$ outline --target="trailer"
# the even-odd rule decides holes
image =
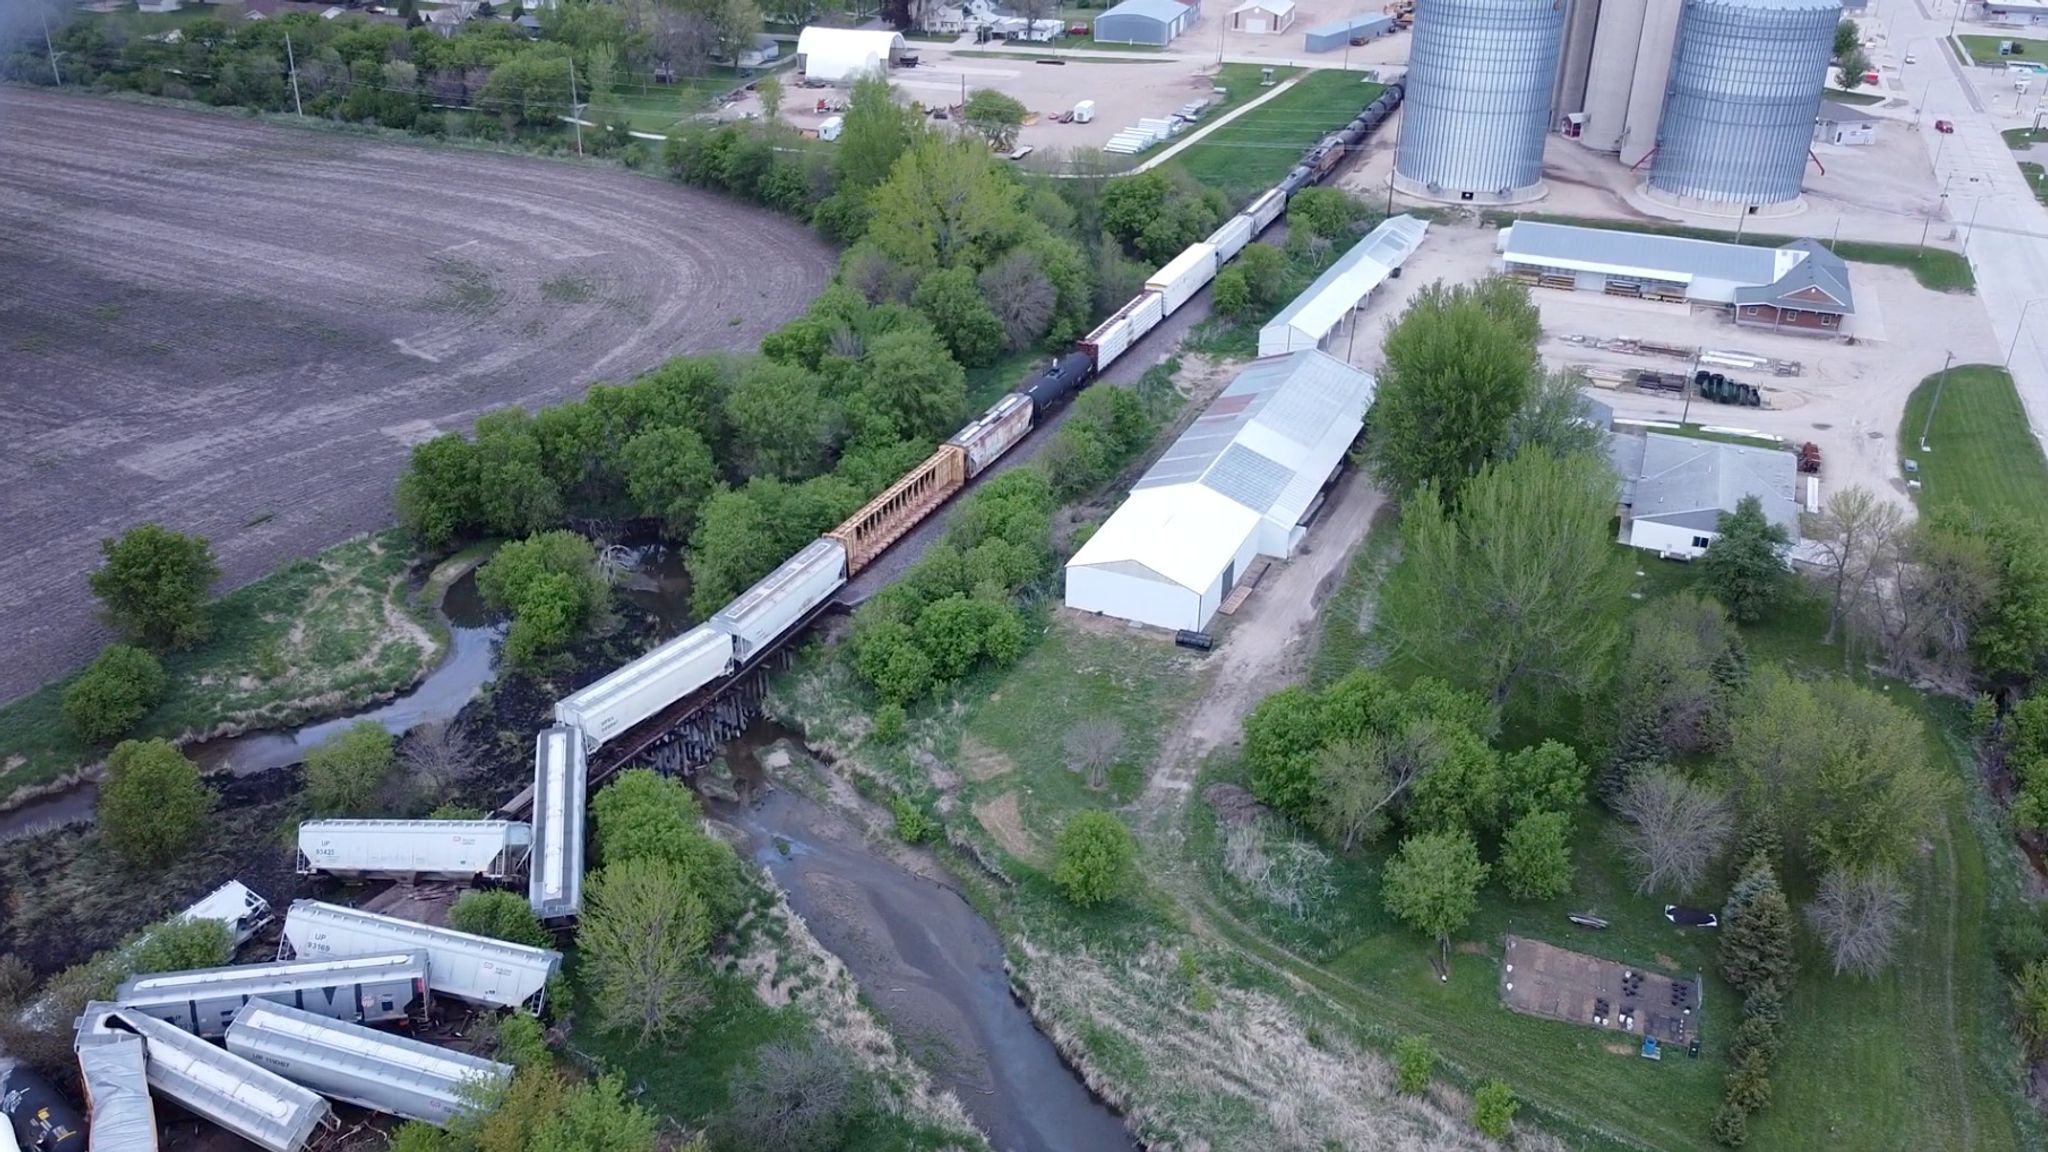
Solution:
[[[587,754],[728,672],[733,662],[733,637],[721,630],[702,624],[557,702],[553,711],[557,723],[578,728]]]
[[[1273,223],[1284,212],[1287,201],[1287,194],[1276,188],[1268,191],[1255,200],[1242,213],[1252,220],[1252,234],[1255,236]]]
[[[587,807],[587,761],[578,729],[560,725],[543,730],[536,738],[534,798],[535,854],[529,869],[529,903],[543,921],[575,916],[580,912],[584,866]]]
[[[95,1152],[156,1152],[158,1146],[156,1118],[148,1087],[144,1040],[126,1032],[105,1032],[77,1037],[76,1052],[89,1115],[90,1148]]]
[[[78,1043],[89,1044],[88,1037],[120,1032],[140,1036],[144,1045],[146,1078],[149,1089],[268,1152],[300,1152],[319,1128],[335,1126],[331,1109],[320,1096],[234,1054],[148,1016],[106,1002],[92,1002],[78,1022]]]
[[[237,1015],[227,1030],[225,1041],[228,1052],[330,1098],[381,1112],[442,1127],[466,1114],[511,1082],[513,1066],[266,1002],[250,1002]]]
[[[1134,343],[1158,324],[1164,315],[1163,298],[1156,292],[1148,290],[1140,293],[1080,341],[1080,345],[1092,354],[1097,373],[1103,372]]]
[[[288,911],[278,959],[332,959],[402,950],[423,950],[428,954],[430,991],[472,1003],[538,1012],[543,1004],[548,981],[560,972],[562,957],[558,951],[531,947],[303,898],[294,902]]]
[[[809,544],[714,615],[708,625],[732,636],[734,665],[743,664],[832,596],[844,582],[847,573],[845,547],[834,539],[820,538]]]
[[[230,966],[136,976],[122,983],[114,993],[114,1002],[206,1039],[219,1039],[236,1013],[250,1000],[265,1000],[356,1023],[389,1024],[425,1019],[431,1010],[429,954],[415,949],[333,959]]]
[[[328,875],[346,879],[426,880],[468,882],[477,878],[499,881],[518,874],[525,867],[532,845],[532,828],[525,823],[497,820],[398,820],[356,819],[307,821],[298,826],[297,874]]]
[[[1217,249],[1212,245],[1205,242],[1191,245],[1153,275],[1145,284],[1146,291],[1159,293],[1162,304],[1162,318],[1173,313],[1215,277],[1218,266]]]
[[[1255,229],[1253,219],[1246,214],[1239,214],[1228,219],[1204,241],[1214,248],[1219,265],[1231,259],[1248,244]]]

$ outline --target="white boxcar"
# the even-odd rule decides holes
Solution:
[[[731,637],[726,632],[702,624],[556,703],[555,720],[581,730],[586,754],[728,672],[733,658]]]
[[[558,951],[521,945],[303,898],[294,902],[287,913],[279,959],[340,958],[399,950],[421,949],[429,954],[430,990],[472,1003],[538,1011],[542,1005],[548,980],[560,971],[562,957]]]
[[[1217,249],[1205,242],[1192,245],[1155,273],[1145,284],[1147,290],[1159,293],[1162,299],[1162,316],[1171,314],[1214,278],[1218,268]]]
[[[230,880],[182,912],[179,917],[186,920],[213,919],[228,925],[232,939],[237,947],[245,943],[275,918],[267,901],[238,881]]]
[[[838,541],[822,538],[812,542],[714,615],[708,623],[732,636],[734,666],[742,665],[834,594],[844,582],[845,549]]]
[[[156,1152],[158,1146],[156,1118],[148,1087],[144,1041],[139,1036],[124,1032],[99,1032],[77,1036],[76,1051],[89,1117],[89,1148],[96,1152]],[[11,1133],[12,1125],[0,1124]]]
[[[982,470],[1030,432],[1033,420],[1032,403],[1021,393],[1010,393],[1001,398],[983,414],[953,436],[948,443],[962,448],[966,456],[967,475],[970,479],[980,474]]]
[[[477,1097],[501,1089],[513,1077],[513,1066],[265,1002],[250,1002],[229,1025],[225,1040],[227,1051],[332,1099],[441,1127],[473,1109]]]
[[[1247,215],[1239,214],[1224,222],[1205,242],[1214,247],[1219,265],[1231,259],[1249,243],[1253,232],[1253,219]]]
[[[78,1043],[87,1044],[90,1036],[124,1032],[141,1036],[145,1046],[145,1067],[149,1089],[269,1152],[300,1152],[319,1127],[333,1125],[332,1112],[326,1101],[313,1092],[191,1034],[110,1003],[90,1002],[78,1023]]]
[[[245,1002],[262,999],[353,1022],[382,1024],[426,1017],[431,1008],[429,958],[424,951],[412,950],[336,959],[229,966],[135,976],[118,986],[113,999],[124,1008],[144,1013],[206,1039],[218,1039]]]
[[[323,874],[352,879],[468,881],[480,876],[494,881],[519,874],[532,847],[532,828],[525,823],[493,820],[322,820],[301,822],[298,831],[297,873],[301,875]]]
[[[1140,337],[1151,330],[1164,315],[1163,302],[1157,293],[1148,291],[1134,298],[1079,343],[1093,351],[1097,373],[1103,372]]]
[[[1279,189],[1275,188],[1265,193],[1244,210],[1244,214],[1252,219],[1252,234],[1255,236],[1273,223],[1284,211],[1287,201],[1285,194]]]
[[[533,799],[535,850],[529,868],[529,903],[543,920],[577,915],[580,911],[585,841],[587,764],[579,731],[573,727],[558,724],[537,734]]]

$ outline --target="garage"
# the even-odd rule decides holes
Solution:
[[[1294,0],[1248,0],[1230,11],[1231,29],[1253,35],[1272,35],[1286,32],[1294,23],[1296,11]]]
[[[1124,0],[1095,19],[1092,38],[1097,42],[1165,46],[1196,22],[1200,10],[1177,0]]]

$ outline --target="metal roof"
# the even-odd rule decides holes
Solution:
[[[1822,243],[1802,237],[1779,250],[1804,252],[1807,256],[1773,283],[1752,288],[1738,288],[1734,298],[1737,304],[1782,304],[1816,311],[1854,314],[1854,301],[1846,264]],[[1809,299],[1792,299],[1792,295],[1806,289],[1817,289],[1835,301],[1838,307]]]
[[[1824,100],[1818,115],[1818,121],[1826,123],[1850,123],[1875,122],[1884,119],[1863,111],[1855,106]]]
[[[1296,7],[1295,0],[1246,0],[1230,10],[1232,14],[1254,11],[1263,11],[1278,15],[1284,15],[1293,11]]]
[[[1701,530],[1715,530],[1721,514],[1734,511],[1743,497],[1758,496],[1768,521],[1786,527],[1794,541],[1799,540],[1796,457],[1788,451],[1653,433],[1647,433],[1641,467],[1634,485],[1631,514],[1634,519]]]
[[[560,971],[562,957],[558,951],[527,946],[314,900],[294,900],[287,914],[282,944],[299,957],[322,956],[340,957],[399,949],[423,949],[430,954],[430,989],[460,999],[503,1007],[520,1007],[540,1003],[548,980]]]
[[[1511,261],[1593,271],[1634,273],[1661,280],[1684,283],[1703,278],[1749,285],[1768,284],[1778,279],[1780,257],[1774,249],[1647,233],[1569,226],[1522,220],[1507,229],[1501,239],[1503,255]]]
[[[226,988],[247,995],[304,987],[310,983],[359,982],[389,975],[426,974],[428,954],[420,950],[398,950],[380,953],[321,960],[303,960],[247,965],[237,965],[138,975],[122,983],[115,992],[115,1001],[125,1005],[140,1001],[149,1002],[170,994],[185,998],[217,994]]]
[[[1113,7],[1099,14],[1096,19],[1119,16],[1143,16],[1166,22],[1171,22],[1181,17],[1190,6],[1173,0],[1123,0]]]
[[[359,1083],[387,1083],[402,1092],[426,1094],[447,1102],[453,1112],[465,1109],[473,1084],[502,1084],[512,1079],[513,1067],[505,1064],[267,1001],[253,1000],[242,1007],[227,1030],[226,1045],[232,1053],[261,1062],[280,1059],[295,1066],[336,1071]],[[398,1110],[375,1098],[356,1101],[383,1111]]]
[[[1381,13],[1357,16],[1308,30],[1305,35],[1312,38],[1318,37],[1344,35],[1368,28],[1376,30],[1391,26],[1394,20],[1391,16]]]
[[[586,817],[586,760],[579,730],[558,725],[541,731],[536,740],[536,770],[533,811],[536,824],[536,849],[529,865],[529,903],[543,919],[574,915],[580,912]]]
[[[1318,278],[1264,327],[1270,329],[1293,327],[1319,341],[1347,313],[1397,270],[1421,243],[1427,231],[1427,221],[1405,214],[1383,221]]]

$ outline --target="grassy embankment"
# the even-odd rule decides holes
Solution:
[[[212,606],[213,636],[203,645],[164,657],[168,688],[165,700],[138,725],[135,736],[168,738],[281,726],[345,711],[406,688],[430,669],[445,643],[435,612],[411,594],[406,577],[413,553],[395,532],[353,539],[224,596]],[[74,739],[61,715],[62,694],[73,678],[66,677],[0,709],[0,798],[19,789],[48,785],[95,763],[105,752]]]
[[[1846,261],[1894,266],[1910,270],[1922,286],[1934,291],[1974,293],[1974,274],[1962,253],[1933,248],[1919,249],[1909,245],[1843,240],[1833,243],[1832,249]],[[1644,221],[1628,221],[1539,213],[1488,212],[1482,214],[1486,222],[1499,226],[1521,219],[1592,228],[1659,234],[1725,242],[1736,242],[1731,231]],[[1797,238],[1745,230],[1739,242],[1750,246],[1779,247]]]
[[[1298,161],[1301,153],[1322,137],[1357,116],[1384,89],[1382,85],[1361,80],[1360,74],[1336,70],[1315,70],[1301,77],[1292,88],[1195,143],[1172,160],[1198,182],[1224,190],[1238,204],[1279,182]],[[1247,86],[1256,97],[1259,68],[1252,65],[1226,65],[1224,82],[1234,98]],[[1229,73],[1240,68],[1246,75],[1241,81]]]
[[[2008,374],[2001,368],[1988,365],[1963,365],[1950,369],[1944,386],[1936,375],[1922,382],[1910,396],[1901,423],[1899,441],[1901,456],[1918,459],[1921,486],[1916,499],[1924,507],[1955,500],[1981,511],[2003,506],[2039,516],[2048,503],[2048,468]],[[1938,387],[1942,395],[1927,435],[1928,451],[1921,452],[1918,444]]]
[[[2048,141],[2048,130],[2024,128],[2005,129],[2001,134],[2008,147],[2018,154],[2028,152],[2034,145]],[[2044,204],[2048,204],[2048,168],[2039,162],[2022,159],[2016,161],[2037,199]]]

